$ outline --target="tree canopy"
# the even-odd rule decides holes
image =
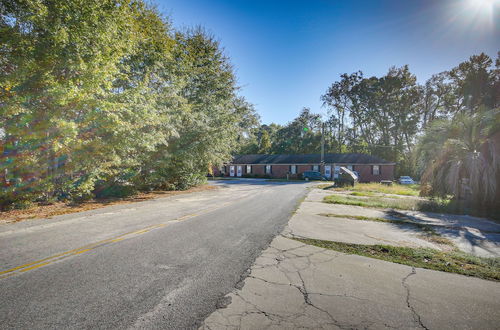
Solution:
[[[241,135],[248,131],[258,118],[253,107],[240,96],[231,63],[214,37],[198,28],[178,32],[151,6],[140,0],[44,0],[0,0],[0,89],[1,203],[3,207],[17,203],[59,199],[83,199],[123,191],[158,188],[183,189],[203,181],[209,167],[228,158]]]

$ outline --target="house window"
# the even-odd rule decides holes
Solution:
[[[313,165],[312,168],[313,171],[319,171],[319,165]]]
[[[347,165],[347,168],[352,171],[353,169],[353,165]]]
[[[292,165],[291,164],[290,169],[291,174],[296,174],[297,172],[297,167],[296,165]]]
[[[248,174],[252,173],[252,166],[250,165],[246,165],[246,173]]]
[[[372,174],[375,175],[380,175],[380,166],[378,165],[373,165],[372,168]]]
[[[271,174],[272,170],[272,166],[270,165],[266,165],[265,169],[265,173],[267,174]]]

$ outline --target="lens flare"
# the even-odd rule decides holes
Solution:
[[[494,24],[495,10],[498,10],[500,4],[500,0],[463,0],[463,13],[467,15],[470,19],[474,21],[475,25],[486,25],[489,27],[493,27]]]

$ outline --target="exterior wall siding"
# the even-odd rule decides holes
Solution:
[[[381,172],[382,180],[391,180],[391,181],[395,179],[394,175],[395,165],[384,165],[382,166],[381,167]]]
[[[306,171],[311,171],[312,169],[312,165],[298,165],[297,168],[297,172],[299,175],[300,178],[301,176],[301,174]]]
[[[353,168],[354,171],[358,172],[359,176],[359,182],[379,182],[382,180],[394,180],[394,165],[380,165],[380,174],[376,175],[372,174],[372,165],[354,165]]]
[[[252,173],[250,174],[257,175],[261,175],[261,176],[265,174],[265,165],[252,165]]]
[[[289,172],[289,166],[287,165],[272,165],[272,172],[270,176],[274,178],[286,178],[287,172]]]

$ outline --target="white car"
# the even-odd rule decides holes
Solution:
[[[415,184],[415,182],[411,177],[407,176],[401,176],[398,180],[399,184]]]

